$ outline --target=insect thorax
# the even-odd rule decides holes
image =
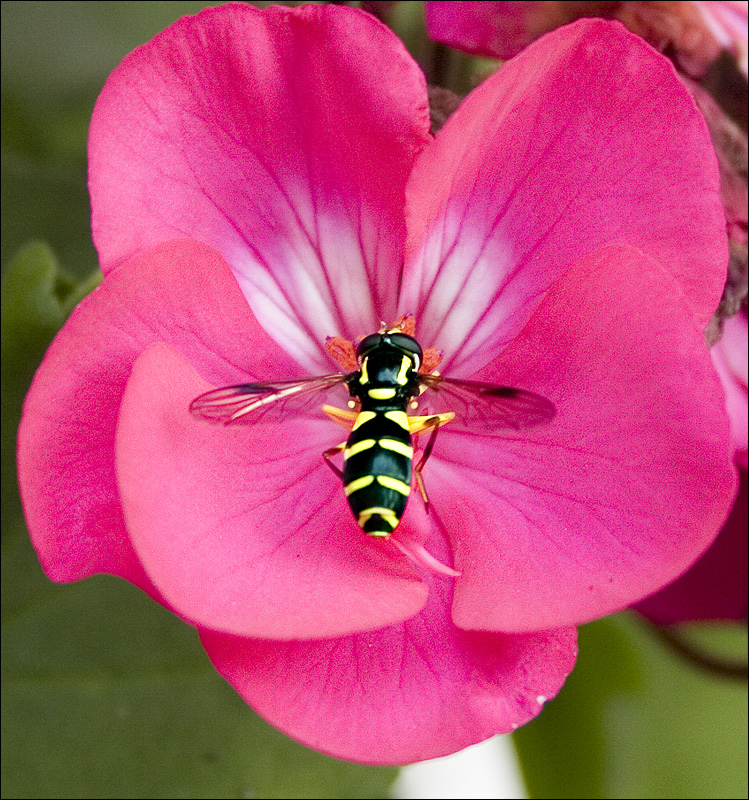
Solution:
[[[386,346],[371,352],[362,360],[361,369],[349,382],[349,390],[352,396],[359,399],[363,410],[405,409],[406,405],[410,399],[418,394],[418,377],[412,359],[401,351]]]

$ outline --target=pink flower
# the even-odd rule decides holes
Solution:
[[[433,40],[463,51],[481,56],[508,59],[516,55],[538,37],[565,23],[570,21],[561,3],[526,0],[511,2],[476,0],[453,0],[442,2],[438,0],[430,0],[425,5],[426,22],[429,35]]]
[[[747,616],[748,557],[747,516],[749,512],[749,482],[747,478],[747,438],[749,406],[747,394],[747,360],[749,352],[748,341],[747,315],[745,310],[725,321],[723,338],[710,350],[724,389],[726,407],[731,423],[731,432],[735,450],[735,460],[740,472],[740,488],[730,515],[716,540],[704,555],[680,578],[651,597],[638,604],[636,609],[657,624],[664,625],[703,620],[745,620]]]
[[[435,40],[464,51],[480,55],[505,59],[512,57],[541,35],[578,18],[595,16],[622,21],[628,28],[662,51],[668,47],[674,51],[682,69],[695,77],[701,77],[723,51],[732,53],[741,72],[747,75],[747,9],[749,5],[745,0],[733,0],[702,2],[567,2],[524,0],[520,2],[470,2],[429,0],[426,4],[426,20],[430,36]]]
[[[26,401],[18,446],[22,494],[32,539],[51,579],[71,582],[101,571],[128,579],[199,629],[208,654],[221,672],[259,713],[291,736],[337,757],[373,763],[401,763],[443,755],[528,721],[558,691],[575,660],[574,625],[627,606],[673,579],[708,547],[731,505],[723,490],[735,479],[720,388],[702,337],[725,281],[726,244],[714,156],[699,113],[665,60],[618,25],[588,20],[542,39],[479,88],[432,141],[423,76],[393,34],[365,13],[336,6],[268,9],[228,4],[179,21],[124,60],[103,89],[91,125],[90,172],[94,235],[106,279],[76,310],[48,352]],[[368,334],[407,311],[414,314],[421,343],[444,351],[442,373],[515,386],[547,396],[558,408],[553,425],[513,432],[445,425],[425,472],[431,510],[413,497],[393,538],[457,567],[459,579],[420,573],[391,541],[366,538],[349,512],[340,483],[320,457],[342,434],[317,408],[277,424],[221,428],[203,424],[187,413],[191,400],[211,387],[256,380],[290,379],[336,371],[324,350],[325,337]]]
[[[705,26],[710,32],[708,39],[712,39],[713,47],[721,51],[729,52],[735,57],[737,65],[746,78],[749,71],[748,51],[749,39],[749,2],[745,0],[721,0],[710,2],[706,0],[697,0],[694,4],[700,12]],[[705,66],[706,59],[702,56],[708,52],[708,47],[697,51],[696,57],[697,63],[697,72]]]
[[[715,367],[720,377],[724,389],[726,409],[729,416],[737,466],[746,472],[748,465],[749,438],[747,372],[747,359],[749,355],[749,329],[746,306],[737,315],[725,320],[723,335],[720,341],[712,348],[711,353]]]

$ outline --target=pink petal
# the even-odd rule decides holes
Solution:
[[[749,351],[749,322],[745,308],[736,315],[724,321],[723,337],[712,350],[721,354],[723,360],[732,375],[735,382],[746,388],[749,382],[749,368],[747,358]]]
[[[134,366],[122,404],[117,435],[117,473],[128,530],[147,573],[175,610],[193,623],[229,633],[273,639],[302,639],[336,636],[374,628],[413,617],[424,605],[427,589],[400,554],[388,544],[363,535],[347,506],[340,479],[325,465],[321,454],[341,438],[339,429],[320,411],[320,421],[292,418],[280,425],[212,426],[190,416],[190,401],[212,387],[202,381],[183,357],[166,345],[156,344],[143,353]]]
[[[722,382],[725,395],[725,406],[730,419],[733,444],[737,465],[747,469],[747,454],[749,450],[749,407],[747,386],[736,379],[735,374],[731,372],[730,367],[727,362],[725,349],[721,348],[722,340],[711,351],[715,368]]]
[[[430,37],[436,41],[473,54],[504,59],[513,57],[539,36],[552,28],[562,16],[552,8],[556,3],[515,0],[511,2],[485,2],[478,0],[467,2],[452,0],[444,2],[429,0],[425,5],[426,22]]]
[[[745,312],[725,320],[723,337],[711,350],[711,356],[725,393],[725,403],[730,421],[735,461],[740,470],[740,485],[739,492],[729,517],[716,540],[701,558],[679,579],[637,605],[636,609],[657,624],[664,625],[701,620],[741,620],[747,617],[748,546],[747,525],[748,494],[747,465],[747,320]]]
[[[726,273],[725,226],[713,149],[702,118],[668,61],[616,23],[584,19],[539,39],[469,95],[417,162],[408,190],[409,253],[400,309],[415,313],[421,344],[445,350],[442,372],[467,376],[491,359],[520,331],[555,281],[573,264],[597,248],[613,242],[632,244],[664,266],[680,282],[699,329],[703,330],[721,297]]]
[[[381,319],[395,318],[395,301],[403,258],[403,191],[414,156],[428,143],[429,120],[424,77],[397,38],[374,18],[355,9],[316,6],[258,9],[246,4],[231,4],[183,18],[126,58],[108,80],[93,114],[90,142],[90,176],[94,237],[106,273],[133,255],[165,240],[185,236],[213,245],[228,261],[260,322],[283,347],[313,374],[330,369],[322,344],[328,335],[358,336],[376,329]]]
[[[749,4],[744,0],[713,0],[709,3],[699,0],[694,4],[701,14],[705,24],[721,48],[734,54],[737,58],[738,66],[746,77],[749,70],[748,56],[749,34]]]
[[[205,378],[218,384],[299,374],[297,365],[272,341],[255,320],[225,262],[211,248],[185,241],[166,244],[124,265],[78,306],[48,351],[27,395],[19,435],[19,480],[29,530],[43,566],[52,580],[73,581],[100,572],[115,574],[153,591],[133,550],[123,521],[115,475],[114,441],[122,395],[135,358],[151,343],[163,340],[187,355]]]
[[[707,551],[682,577],[636,606],[637,610],[657,624],[665,625],[704,620],[747,620],[748,557],[747,517],[749,513],[749,484],[746,471],[742,471],[739,493],[728,520],[713,544]]]
[[[457,584],[454,619],[461,627],[510,631],[535,630],[588,621],[627,606],[678,576],[709,546],[724,521],[735,496],[735,474],[721,392],[705,343],[679,295],[677,283],[646,256],[626,246],[604,248],[582,260],[550,291],[523,332],[492,365],[475,377],[537,391],[557,404],[557,416],[548,427],[509,434],[487,430],[475,435],[460,435],[446,426],[427,470],[430,497],[453,542],[456,568],[463,573]]]
[[[203,630],[201,640],[217,668],[255,710],[275,726],[306,745],[339,758],[373,764],[402,764],[449,754],[500,732],[508,732],[538,715],[545,701],[555,696],[575,663],[576,639],[574,628],[520,635],[461,631],[450,622],[451,582],[432,575],[428,605],[415,619],[379,630],[336,639],[302,642],[274,642],[230,637]],[[445,561],[449,552],[439,547],[435,555]]]

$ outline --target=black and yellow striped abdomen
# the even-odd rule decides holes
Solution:
[[[398,409],[380,410],[362,410],[358,415],[344,451],[343,483],[349,504],[358,523],[367,535],[385,537],[390,535],[398,524],[404,512],[411,486],[413,451],[406,412]]]

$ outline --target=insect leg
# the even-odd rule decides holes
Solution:
[[[325,404],[322,407],[323,412],[330,417],[333,421],[350,431],[358,415],[357,412],[339,408]]]
[[[455,412],[446,412],[439,414],[433,414],[421,416],[408,416],[409,432],[413,435],[418,435],[424,430],[431,430],[435,425],[440,426],[444,425],[451,421],[455,416]]]
[[[418,435],[425,432],[430,432],[430,436],[421,458],[414,468],[415,479],[427,510],[429,509],[429,501],[422,475],[422,471],[433,450],[439,428],[454,418],[454,413],[449,412],[442,414],[420,417],[409,417],[409,425],[412,435]]]
[[[325,462],[337,476],[341,479],[343,478],[343,471],[338,468],[330,459],[330,457],[344,450],[347,443],[344,441],[338,445],[323,452],[322,456]]]

